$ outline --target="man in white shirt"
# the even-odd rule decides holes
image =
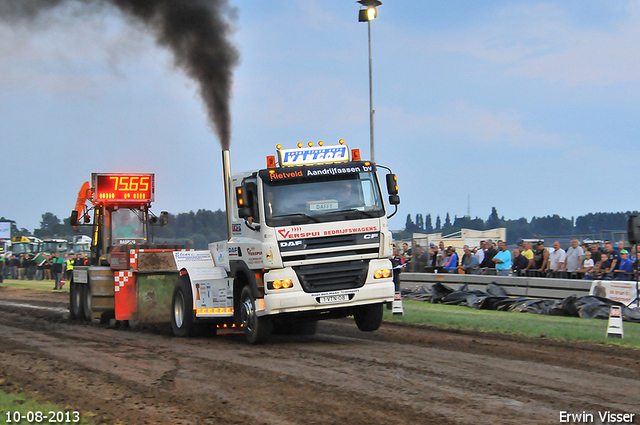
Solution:
[[[571,245],[566,252],[566,271],[570,273],[574,273],[581,268],[584,256],[584,252],[583,248],[579,246],[578,240],[574,238],[570,243]]]
[[[443,241],[439,241],[439,249],[437,255],[437,259],[436,266],[439,267],[443,267],[446,263],[446,257],[445,246]]]
[[[550,277],[562,277],[558,274],[564,272],[565,268],[566,260],[566,253],[561,247],[559,242],[555,241],[553,245],[554,251],[550,253],[549,260],[549,271]]]
[[[479,264],[484,260],[485,252],[484,253],[485,245],[485,241],[481,241],[480,243],[480,247],[477,250],[475,254],[475,255],[478,260]]]

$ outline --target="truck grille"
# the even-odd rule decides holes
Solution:
[[[367,255],[368,253],[371,258],[376,258],[378,253],[378,247],[373,248],[361,249],[356,249],[345,251],[326,252],[313,254],[305,254],[285,257],[285,265],[287,262],[302,261],[321,259],[331,259],[339,257]]]
[[[305,249],[309,249],[328,248],[337,247],[350,246],[354,245],[358,243],[357,239],[356,234],[344,234],[346,235],[330,236],[313,238],[309,238],[304,240],[305,244]]]
[[[305,292],[313,293],[320,292],[358,288],[363,286],[366,279],[368,268],[368,260],[359,260],[329,264],[293,267],[300,281]]]
[[[377,258],[380,248],[380,232],[369,232],[371,233],[350,234],[283,241],[279,242],[282,258],[285,266],[296,266],[301,262],[317,260],[338,260],[342,257]]]

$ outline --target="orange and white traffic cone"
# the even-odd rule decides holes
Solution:
[[[61,278],[60,287],[61,290],[62,288],[65,284],[66,283],[64,278]]]

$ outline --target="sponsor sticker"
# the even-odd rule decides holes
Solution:
[[[282,166],[299,165],[304,165],[331,162],[340,162],[349,160],[349,151],[346,145],[342,145],[338,146],[328,146],[293,149],[287,149],[279,151]]]

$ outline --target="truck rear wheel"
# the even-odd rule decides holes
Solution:
[[[83,301],[82,299],[83,285],[78,284],[71,281],[70,286],[70,319],[84,319]]]
[[[246,286],[242,289],[240,301],[241,305],[241,319],[246,337],[250,344],[259,344],[264,342],[270,337],[272,325],[270,317],[258,317],[256,311],[256,302],[249,286]]]
[[[185,276],[181,276],[176,283],[173,294],[171,307],[172,315],[171,323],[174,336],[179,337],[188,337],[193,335],[194,331],[193,302],[193,295],[190,281]]]
[[[360,307],[358,309],[354,314],[354,318],[359,330],[366,332],[375,331],[381,326],[383,318],[383,303],[373,304]]]
[[[91,283],[82,284],[80,289],[82,293],[80,310],[82,311],[83,315],[80,317],[87,321],[92,322],[92,311],[93,305],[92,298]]]

